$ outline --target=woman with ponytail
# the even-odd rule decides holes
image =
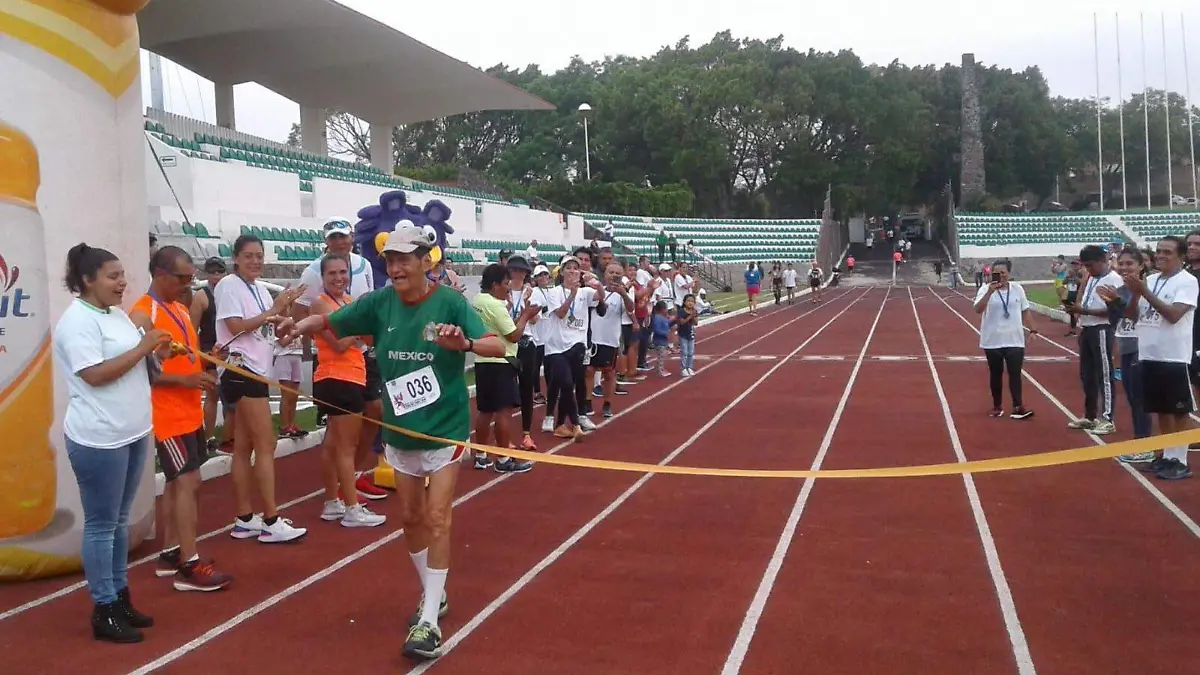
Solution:
[[[65,378],[69,401],[63,424],[67,454],[79,488],[85,523],[81,554],[87,585],[94,604],[91,622],[94,639],[122,643],[141,642],[141,629],[154,625],[152,619],[133,608],[128,587],[129,516],[151,447],[152,417],[150,379],[146,359],[169,349],[169,334],[161,330],[140,331],[120,307],[127,284],[121,262],[111,252],[80,243],[68,251],[64,286],[76,297],[56,324],[53,334],[53,357]]]

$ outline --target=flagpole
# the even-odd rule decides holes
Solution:
[[[1188,113],[1189,143],[1191,168],[1193,188],[1193,199],[1195,207],[1200,211],[1200,195],[1198,195],[1198,184],[1195,147],[1195,131],[1192,106],[1190,94],[1190,76],[1187,49],[1186,24],[1185,17],[1182,12],[1180,16],[1181,24],[1181,31],[1183,42],[1184,70],[1185,74],[1185,94]]]
[[[1146,178],[1146,206],[1148,210],[1152,209],[1151,169],[1150,156],[1148,77],[1144,27],[1144,14],[1139,11],[1139,19],[1141,43],[1141,56],[1143,75],[1143,99],[1144,129],[1144,143]]]
[[[1164,108],[1166,124],[1166,149],[1168,209],[1173,211],[1173,201],[1174,193],[1173,188],[1170,115],[1169,108],[1169,100],[1170,94],[1168,78],[1167,35],[1165,25],[1165,11],[1161,14],[1162,30],[1162,45],[1164,69]]]
[[[1122,198],[1123,210],[1128,210],[1126,164],[1125,134],[1123,113],[1124,105],[1123,94],[1121,48],[1120,35],[1119,13],[1115,13],[1116,39],[1116,48],[1118,71],[1118,95],[1119,129],[1121,144],[1121,166]]]
[[[1096,107],[1098,155],[1097,160],[1097,174],[1099,186],[1099,210],[1104,212],[1105,206],[1104,180],[1103,175],[1104,168],[1102,142],[1102,115],[1100,97],[1100,73],[1099,66],[1100,62],[1098,38],[1098,15],[1093,13],[1094,33],[1095,63],[1096,91],[1095,103]]]

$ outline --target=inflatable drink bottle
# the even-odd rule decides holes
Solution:
[[[21,131],[0,121],[0,539],[29,535],[44,529],[53,517],[56,501],[56,460],[49,436],[54,419],[53,398],[53,371],[49,351],[50,346],[44,235],[36,201],[40,180],[38,156],[31,140]]]

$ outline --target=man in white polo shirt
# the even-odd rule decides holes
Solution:
[[[1126,316],[1137,319],[1136,329],[1143,380],[1143,398],[1145,411],[1158,416],[1160,434],[1169,434],[1189,429],[1188,415],[1197,409],[1188,368],[1193,355],[1193,323],[1200,286],[1196,278],[1182,267],[1185,244],[1182,238],[1168,235],[1157,242],[1155,261],[1159,272],[1142,280],[1133,275],[1127,276],[1123,281],[1133,291],[1135,300],[1126,311]],[[1147,470],[1164,480],[1179,480],[1192,476],[1188,463],[1188,448],[1183,445],[1164,449],[1160,458],[1148,464]]]
[[[1115,383],[1112,376],[1113,332],[1109,317],[1110,309],[1102,294],[1108,294],[1108,290],[1097,292],[1098,288],[1120,289],[1124,284],[1121,277],[1109,267],[1107,253],[1104,248],[1096,245],[1088,245],[1081,250],[1079,259],[1090,275],[1076,303],[1066,306],[1067,312],[1079,316],[1080,333],[1078,341],[1080,354],[1080,373],[1085,399],[1085,413],[1083,418],[1070,422],[1068,426],[1073,429],[1088,430],[1097,435],[1111,434],[1116,431],[1113,421],[1113,405],[1115,394]]]

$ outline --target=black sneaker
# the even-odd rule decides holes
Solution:
[[[1010,416],[1013,419],[1021,420],[1029,418],[1034,415],[1033,411],[1027,409],[1021,406],[1014,409]]]
[[[593,386],[592,392],[595,397],[603,397],[604,395],[603,388],[600,386]]]
[[[615,395],[628,395],[629,393],[628,391],[618,384],[618,385],[615,389]]]
[[[403,654],[410,658],[426,660],[437,659],[441,654],[441,631],[437,626],[427,623],[420,623],[410,629],[403,647]]]
[[[492,467],[493,463],[489,456],[485,454],[477,454],[474,458],[474,468],[477,470],[485,470]]]
[[[179,547],[171,550],[161,552],[156,561],[155,575],[160,578],[173,577],[179,569],[181,563]]]
[[[118,605],[118,601],[112,603],[95,605],[91,619],[94,639],[104,641],[118,643],[134,643],[141,642],[144,638],[142,632],[128,623]]]
[[[590,416],[594,415],[593,404],[591,400],[585,402],[583,408],[580,412],[581,415]]]
[[[618,393],[620,393],[619,388],[622,386],[630,385],[634,385],[638,383],[637,380],[628,377],[621,375],[623,376],[618,376],[617,382],[618,386]]]
[[[118,598],[115,604],[118,610],[131,627],[138,628],[148,628],[153,626],[154,622],[151,617],[140,612],[134,608],[131,601],[128,587],[118,592]]]
[[[1162,457],[1159,457],[1149,462],[1144,462],[1135,466],[1140,471],[1146,473],[1156,473],[1165,468],[1169,465],[1169,460]]]
[[[603,411],[603,417],[607,419],[612,418],[614,414],[611,407],[611,403],[605,402],[602,409]]]
[[[1192,476],[1192,472],[1188,466],[1177,459],[1166,459],[1162,468],[1155,472],[1157,478],[1163,480],[1179,480],[1188,478]]]
[[[508,457],[495,463],[494,470],[499,473],[522,473],[529,472],[534,466],[533,462],[517,460],[511,457]]]
[[[533,401],[535,405],[545,405],[546,401],[544,394],[540,393],[534,393]]]

